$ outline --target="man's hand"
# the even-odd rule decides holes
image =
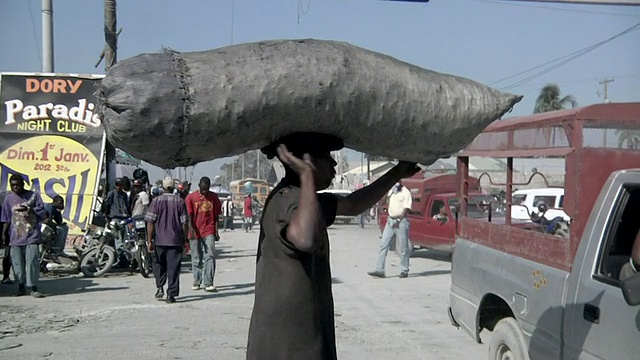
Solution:
[[[155,248],[153,241],[148,241],[147,243],[148,247],[148,251],[151,252],[153,252]]]
[[[287,165],[294,171],[299,175],[306,173],[312,173],[316,170],[313,164],[311,156],[308,154],[304,154],[303,159],[299,159],[290,152],[285,145],[281,144],[277,149],[278,156],[281,161]]]
[[[7,234],[3,231],[1,235],[0,236],[1,241],[0,243],[0,247],[4,247],[4,245],[7,241],[6,242],[7,238]]]
[[[421,170],[417,165],[418,164],[411,162],[401,161],[389,171],[399,178],[397,179],[402,179],[410,177],[414,175]]]

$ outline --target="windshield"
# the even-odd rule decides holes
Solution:
[[[500,217],[504,216],[503,206],[499,203],[496,200],[493,196],[487,195],[479,195],[475,196],[471,196],[469,200],[467,212],[467,216],[471,218],[488,218],[488,208],[490,203],[491,207],[492,217]],[[450,199],[448,203],[451,208],[452,213],[454,213],[456,208],[460,204],[458,199]]]
[[[525,201],[527,196],[525,195],[527,194],[518,194],[512,196],[512,204],[521,205],[519,204],[524,204]]]

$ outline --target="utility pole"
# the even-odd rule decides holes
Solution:
[[[599,82],[599,84],[604,86],[604,103],[610,103],[610,101],[608,97],[608,83],[614,82],[615,80],[616,79],[611,79],[605,78],[605,79]]]
[[[339,188],[342,189],[343,189],[342,177],[343,176],[342,165],[342,161],[341,150],[338,150],[336,154],[337,160],[337,170],[340,181],[340,185]]]
[[[104,0],[104,19],[105,47],[102,52],[99,60],[95,67],[97,67],[104,58],[105,60],[105,73],[109,70],[111,66],[115,65],[117,61],[117,40],[118,36],[121,31],[116,32],[117,23],[116,16],[116,0]],[[105,149],[106,153],[106,171],[107,189],[111,189],[114,185],[116,176],[116,148],[107,140]]]
[[[256,166],[256,178],[259,179],[260,179],[260,150],[255,150],[256,152],[257,165]]]
[[[42,45],[43,49],[42,70],[45,73],[54,73],[54,56],[53,33],[53,7],[52,0],[42,0]]]
[[[241,156],[241,179],[245,179],[245,156],[244,152]]]

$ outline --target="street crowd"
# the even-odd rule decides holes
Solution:
[[[261,150],[271,159],[276,157],[284,164],[285,176],[266,199],[261,216],[257,255],[254,305],[250,323],[247,351],[247,359],[336,359],[334,313],[327,227],[333,224],[336,216],[357,216],[371,209],[379,200],[389,193],[389,219],[383,232],[378,263],[370,276],[383,277],[385,260],[393,235],[408,244],[408,222],[405,217],[411,208],[411,197],[401,183],[401,179],[414,175],[420,169],[413,163],[401,162],[373,183],[344,197],[318,191],[328,188],[334,180],[336,163],[330,153],[345,146],[338,137],[314,133],[296,133],[284,137]],[[110,219],[137,217],[145,219],[148,249],[154,255],[155,298],[173,304],[179,296],[181,259],[185,248],[190,248],[193,276],[192,289],[217,292],[214,280],[216,267],[215,244],[219,240],[218,221],[222,215],[225,230],[232,228],[234,207],[230,197],[221,202],[216,193],[210,191],[211,182],[208,177],[201,177],[196,191],[190,192],[190,183],[176,184],[170,176],[162,180],[160,188],[147,192],[143,179],[134,179],[131,188],[125,179],[116,179],[114,186],[106,195],[100,209]],[[11,190],[1,203],[2,243],[10,247],[10,256],[4,256],[3,267],[12,265],[18,296],[29,293],[36,298],[45,297],[38,287],[39,269],[40,224],[45,221],[62,228],[55,241],[55,255],[62,255],[62,236],[66,234],[59,212],[65,207],[61,198],[54,198],[51,204],[45,205],[40,194],[25,189],[23,177],[14,174],[10,178]],[[245,231],[252,231],[253,211],[251,194],[246,195],[243,211]],[[410,268],[407,253],[403,258],[401,277],[406,277]],[[8,269],[4,267],[4,283],[11,283]]]
[[[217,225],[219,216],[224,215],[225,230],[233,228],[233,218],[235,214],[235,205],[230,196],[222,204],[216,194],[210,191],[210,179],[204,176],[200,181],[198,191],[190,192],[191,183],[187,181],[176,184],[170,176],[163,180],[160,188],[150,189],[145,171],[138,176],[134,171],[134,180],[130,181],[127,177],[117,178],[113,187],[99,203],[98,209],[108,219],[145,218],[154,232],[149,241],[149,249],[159,261],[153,265],[159,284],[167,282],[166,274],[177,265],[171,261],[177,259],[178,269],[181,260],[182,248],[191,249],[194,278],[193,290],[201,287],[207,291],[216,291],[213,281],[215,270],[215,241],[219,240]],[[64,251],[70,227],[63,221],[64,199],[58,195],[54,196],[51,203],[44,204],[41,194],[26,189],[23,177],[17,173],[10,176],[10,192],[0,193],[0,225],[1,234],[0,253],[3,269],[2,285],[17,284],[16,296],[29,294],[37,298],[45,297],[39,288],[40,261],[43,256],[59,264],[59,257],[69,257]],[[252,232],[253,221],[254,198],[248,193],[243,201],[243,228]],[[181,213],[176,219],[157,213],[165,210],[166,199],[178,199],[185,204],[186,213]],[[51,253],[41,251],[47,229],[51,229],[54,234],[48,247]],[[165,247],[171,245],[180,246],[180,258]],[[167,238],[168,231],[184,240],[179,242]],[[167,300],[173,302],[177,294],[168,294]],[[187,224],[186,229],[176,228],[176,224]],[[168,281],[172,288],[178,284]],[[14,280],[10,279],[13,268]],[[159,285],[158,294],[163,293]]]

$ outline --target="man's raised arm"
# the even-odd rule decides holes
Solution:
[[[396,166],[370,185],[356,191],[345,197],[338,197],[337,215],[354,216],[359,215],[371,207],[384,196],[395,183],[404,178],[411,177],[420,170],[415,163],[401,161]]]

